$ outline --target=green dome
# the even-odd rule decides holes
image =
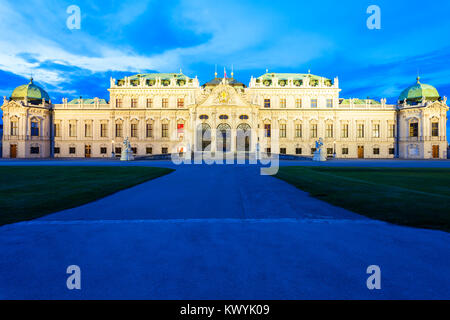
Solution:
[[[409,102],[420,102],[424,98],[430,101],[435,101],[440,99],[440,96],[436,88],[430,85],[420,83],[420,77],[417,78],[417,83],[409,87],[402,92],[398,100],[401,102],[405,100],[405,99]]]
[[[28,101],[34,102],[41,102],[43,98],[44,100],[48,102],[50,101],[50,98],[47,92],[38,86],[33,83],[33,79],[31,78],[29,84],[20,86],[15,89],[12,94],[11,99],[14,100],[24,100],[26,97]]]

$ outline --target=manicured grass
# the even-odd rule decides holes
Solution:
[[[79,206],[93,201],[119,191],[172,172],[172,169],[147,167],[95,167],[27,166],[23,167],[17,166],[0,166],[0,225],[33,219],[62,210]]]
[[[277,177],[286,181],[305,191],[309,192],[312,196],[371,218],[382,220],[397,224],[450,231],[450,169],[404,168],[406,169],[388,168],[341,168],[319,167],[281,167]]]

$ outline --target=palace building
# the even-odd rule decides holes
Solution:
[[[118,80],[110,79],[109,102],[99,98],[87,99],[63,100],[61,104],[53,104],[47,92],[33,82],[16,88],[10,98],[4,97],[3,107],[3,158],[36,158],[103,157],[120,156],[125,138],[129,139],[133,152],[137,157],[181,152],[261,152],[312,157],[317,139],[322,138],[327,155],[342,158],[413,158],[418,159],[447,158],[446,116],[448,109],[446,101],[433,86],[420,83],[420,79],[399,94],[398,103],[394,105],[387,104],[385,99],[378,101],[370,99],[341,99],[338,78],[331,79],[310,74],[284,73],[267,73],[257,78],[252,77],[248,87],[232,78],[216,78],[202,85],[197,78],[191,78],[181,73],[138,74]]]

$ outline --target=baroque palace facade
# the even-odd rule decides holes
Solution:
[[[181,152],[260,152],[305,156],[311,156],[315,149],[315,141],[322,137],[327,155],[342,158],[410,158],[423,159],[447,157],[446,116],[448,109],[445,97],[441,98],[437,90],[432,86],[420,83],[420,79],[402,92],[396,105],[387,104],[385,99],[381,100],[341,99],[338,77],[332,80],[310,74],[278,73],[267,73],[257,78],[252,77],[248,87],[232,78],[215,78],[201,86],[197,78],[190,78],[181,73],[140,74],[119,80],[111,79],[109,91],[111,102],[99,98],[87,99],[63,100],[62,104],[52,104],[48,94],[31,80],[29,84],[16,88],[9,99],[4,96],[3,111],[3,158],[87,157],[103,157],[120,156],[124,139],[129,138],[133,152],[137,156],[143,156]]]

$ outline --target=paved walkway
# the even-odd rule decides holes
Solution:
[[[203,299],[344,299],[426,298],[450,299],[450,235],[444,232],[401,227],[368,219],[312,198],[305,193],[280,180],[259,174],[259,168],[252,166],[203,166],[178,166],[176,172],[84,206],[47,216],[38,220],[0,227],[0,298],[62,299],[96,298]],[[75,264],[82,269],[82,291],[66,290],[66,267]],[[366,288],[366,267],[373,264],[381,266],[382,290],[371,291]],[[13,164],[104,165],[118,165],[118,162],[52,162],[17,162]],[[327,165],[358,165],[373,166],[373,162],[335,161]],[[166,162],[133,162],[138,165],[171,166]],[[448,166],[449,162],[417,162],[424,166]],[[374,162],[387,166],[412,164],[412,162]],[[0,160],[0,165],[13,163]]]

